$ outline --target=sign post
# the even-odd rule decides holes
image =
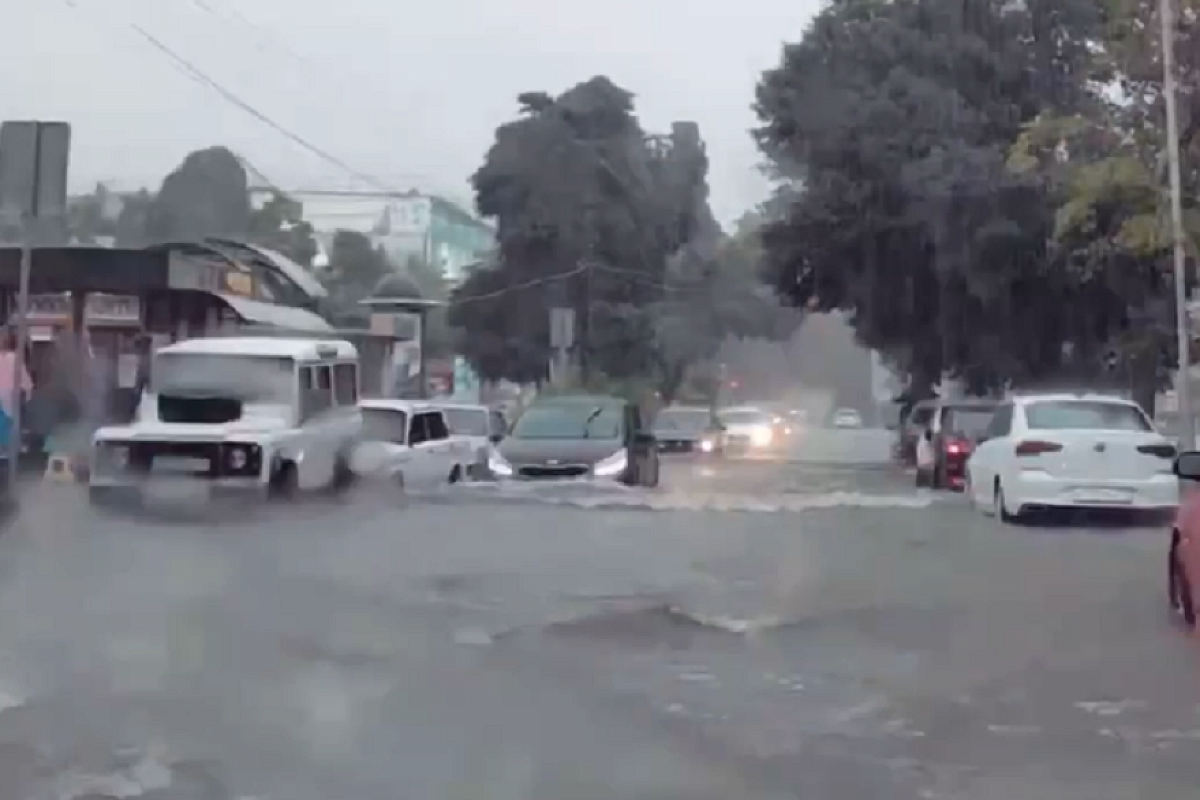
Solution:
[[[9,404],[10,427],[7,445],[7,487],[9,499],[14,499],[22,437],[23,376],[25,372],[25,354],[29,339],[28,318],[30,281],[34,249],[48,234],[49,223],[57,222],[65,228],[68,160],[70,144],[70,125],[62,122],[21,121],[0,123],[0,213],[9,219],[19,220],[22,232],[22,250],[16,311],[16,344],[12,394]]]
[[[574,308],[555,307],[550,309],[550,343],[553,353],[550,369],[551,384],[560,387],[566,386],[569,378],[569,352],[575,344],[575,312]]]

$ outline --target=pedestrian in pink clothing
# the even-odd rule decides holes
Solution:
[[[10,418],[13,413],[12,405],[14,390],[17,385],[17,338],[15,333],[10,329],[5,331],[0,342],[0,407]],[[27,400],[33,387],[33,383],[26,364],[23,359],[20,378],[21,396],[22,401]]]

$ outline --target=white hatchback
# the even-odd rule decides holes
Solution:
[[[1169,510],[1178,506],[1178,482],[1171,469],[1177,448],[1157,431],[1139,405],[1119,397],[1095,394],[1041,394],[1013,397],[998,406],[982,440],[968,462],[966,492],[972,504],[1009,522],[1029,512],[1059,508],[1119,508],[1143,510]]]

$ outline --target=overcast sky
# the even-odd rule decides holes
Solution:
[[[671,119],[696,119],[708,143],[714,207],[722,221],[730,221],[763,197],[766,185],[754,168],[759,158],[747,133],[754,121],[750,108],[757,74],[778,62],[781,42],[799,38],[818,0],[608,0],[602,3],[572,3],[559,0],[339,0],[4,0],[4,45],[0,50],[0,119],[63,119],[74,123],[73,184],[82,189],[101,179],[127,187],[153,185],[190,150],[218,143],[231,147],[282,188],[341,188],[355,181],[346,170],[311,153],[185,74],[130,26],[137,24],[264,115],[385,188],[418,188],[469,201],[466,177],[477,167],[497,124],[513,117],[518,92],[537,89],[555,93],[598,73],[634,92],[643,127],[666,130]]]

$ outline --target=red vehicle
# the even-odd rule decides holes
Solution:
[[[966,464],[985,432],[995,410],[995,403],[981,400],[943,401],[938,405],[922,435],[933,446],[933,462],[923,470],[918,466],[917,485],[960,490],[965,486]]]
[[[950,488],[958,491],[964,487],[966,475],[966,464],[975,446],[975,441],[965,437],[943,439],[941,483],[934,488]]]
[[[1168,561],[1168,592],[1170,603],[1188,627],[1195,627],[1197,613],[1196,590],[1200,588],[1200,451],[1188,451],[1180,454],[1175,460],[1174,473],[1180,480],[1180,501],[1173,526]]]

